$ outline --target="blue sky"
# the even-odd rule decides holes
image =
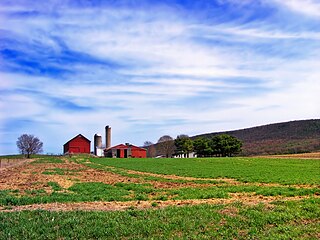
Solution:
[[[17,154],[16,140],[23,133],[34,134],[44,142],[44,153],[61,153],[63,143],[80,133],[92,140],[94,133],[103,133],[105,124],[112,126],[112,145],[127,142],[141,146],[146,140],[155,142],[163,135],[167,134],[175,137],[179,134],[195,135],[203,133],[244,128],[276,122],[320,117],[320,0],[183,0],[177,1],[165,0],[75,1],[56,1],[1,0],[0,8],[0,154]]]

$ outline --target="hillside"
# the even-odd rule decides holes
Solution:
[[[293,153],[312,152],[320,150],[320,119],[316,119],[312,120],[303,120],[278,123],[255,127],[232,131],[218,132],[203,134],[192,137],[194,139],[198,137],[210,137],[219,134],[225,133],[236,137],[243,141],[243,155],[255,155],[278,154]]]

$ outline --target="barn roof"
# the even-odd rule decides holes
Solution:
[[[65,145],[77,138],[80,137],[82,138],[90,143],[92,142],[87,138],[81,134],[78,134],[78,135],[71,139],[67,142],[63,145]]]
[[[145,150],[146,152],[146,149],[139,147],[138,147],[134,145],[129,144],[129,145],[122,144],[118,144],[118,145],[111,147],[105,150],[108,150],[106,151],[113,149],[127,149],[129,148],[134,149]]]

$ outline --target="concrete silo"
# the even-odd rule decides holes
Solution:
[[[101,134],[95,134],[94,137],[94,154],[97,156],[103,156],[102,142],[102,138]]]
[[[105,128],[105,132],[106,142],[105,141],[106,147],[105,145],[106,149],[107,149],[111,147],[111,127],[108,126],[108,124]]]

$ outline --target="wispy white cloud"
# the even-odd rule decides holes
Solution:
[[[266,40],[264,41],[277,40],[288,40],[292,39],[292,40],[296,39],[319,40],[320,38],[320,33],[318,32],[307,31],[297,32],[287,32],[283,30],[277,29],[264,29],[264,27],[254,26],[245,26],[247,25],[239,26],[233,26],[223,25],[217,27],[213,29],[207,26],[196,26],[195,30],[202,30],[203,37],[212,38],[212,39],[224,37],[224,41],[225,39],[231,36],[237,36],[237,39],[231,39],[234,41],[257,41],[257,40],[261,41]]]
[[[286,7],[292,11],[308,16],[313,17],[315,17],[319,18],[320,16],[320,5],[319,1],[315,0],[272,0],[275,2]]]

